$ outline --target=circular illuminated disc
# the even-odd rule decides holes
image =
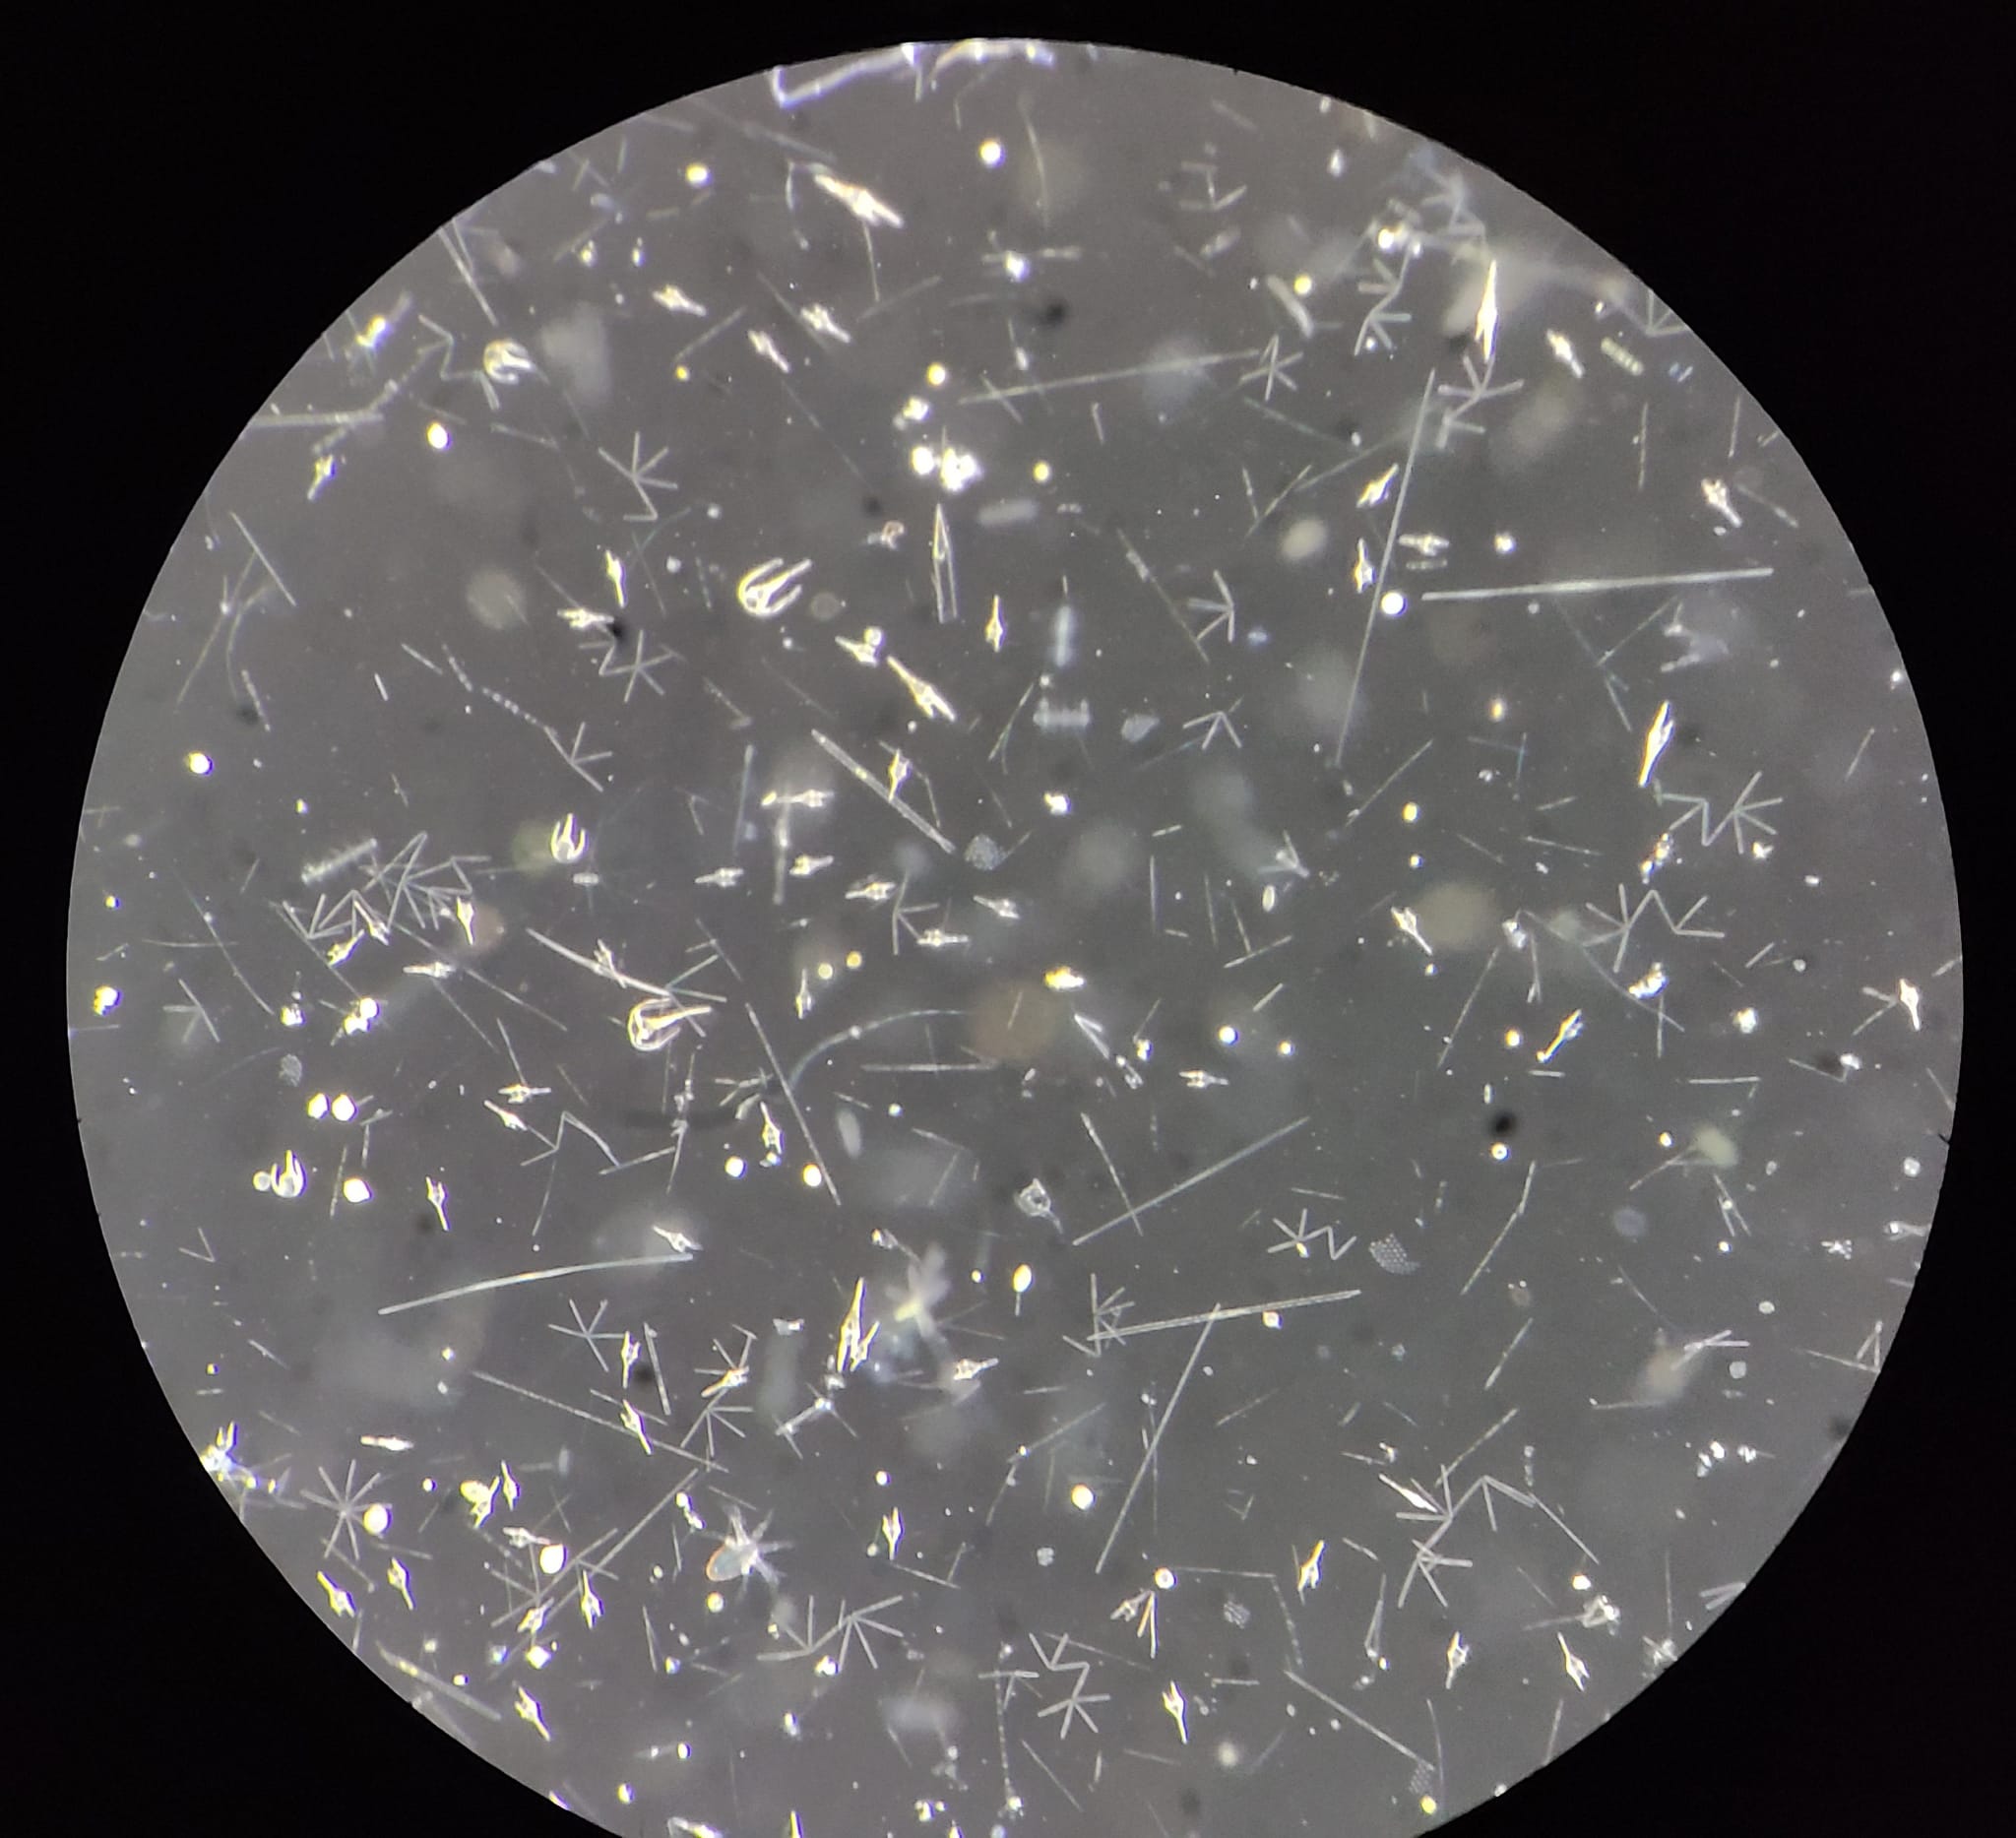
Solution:
[[[1155,55],[1021,43],[903,49],[733,85],[619,125],[509,182],[374,284],[249,419],[159,573],[106,720],[75,869],[70,967],[75,1078],[92,1179],[135,1325],[192,1444],[259,1546],[362,1665],[499,1768],[610,1829],[771,1834],[1138,1830],[1414,1831],[1486,1799],[1585,1735],[1687,1650],[1797,1515],[1869,1389],[1931,1222],[1961,1026],[1958,916],[1928,744],[1892,637],[1822,493],[1770,416],[1649,288],[1522,193],[1398,126],[1280,84]]]

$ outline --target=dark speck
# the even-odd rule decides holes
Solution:
[[[1055,329],[1062,326],[1068,318],[1071,310],[1067,302],[1061,298],[1052,298],[1043,304],[1037,315],[1039,323],[1046,329]]]
[[[1508,1110],[1500,1110],[1492,1117],[1490,1128],[1493,1139],[1504,1140],[1514,1133],[1518,1126],[1518,1120],[1515,1114]]]

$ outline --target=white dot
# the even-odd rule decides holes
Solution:
[[[801,1180],[806,1187],[815,1189],[821,1186],[823,1181],[823,1173],[815,1164],[806,1164],[801,1171]]]
[[[729,1155],[724,1164],[724,1171],[730,1178],[740,1179],[746,1171],[746,1164],[743,1158],[738,1155]]]
[[[1018,1295],[1024,1294],[1031,1288],[1033,1281],[1033,1270],[1027,1263],[1016,1267],[1012,1277],[1012,1289]]]
[[[346,1094],[340,1094],[330,1104],[330,1112],[338,1121],[348,1122],[356,1115],[356,1107],[353,1100]]]
[[[353,1204],[362,1204],[371,1198],[371,1189],[367,1181],[360,1175],[350,1175],[343,1183],[343,1194],[345,1199]]]
[[[1388,590],[1383,595],[1380,602],[1380,611],[1388,616],[1396,617],[1405,612],[1408,603],[1406,596],[1398,590]]]
[[[543,1574],[549,1577],[558,1573],[566,1565],[567,1552],[564,1545],[555,1543],[543,1546],[538,1553],[538,1567]]]
[[[1089,1510],[1094,1503],[1096,1496],[1093,1489],[1082,1481],[1072,1488],[1070,1496],[1073,1506],[1082,1511]]]
[[[359,1520],[366,1533],[374,1537],[382,1536],[391,1524],[391,1509],[382,1502],[374,1502],[365,1508]]]
[[[434,451],[447,451],[452,444],[452,437],[448,428],[438,420],[428,425],[425,436],[428,444]]]
[[[121,993],[116,987],[109,985],[101,985],[94,992],[93,1003],[94,1012],[101,1016],[116,1008],[121,999]]]
[[[980,143],[977,151],[980,161],[989,168],[998,167],[1002,162],[1005,156],[1003,146],[998,140],[990,138]]]
[[[1236,1045],[1239,1039],[1239,1033],[1236,1027],[1227,1024],[1218,1030],[1218,1039],[1221,1044],[1228,1046]]]
[[[707,185],[711,176],[709,169],[703,162],[692,162],[685,170],[685,177],[689,185],[697,188]]]
[[[214,762],[208,754],[197,749],[187,754],[185,763],[190,773],[197,776],[209,776],[214,770]]]

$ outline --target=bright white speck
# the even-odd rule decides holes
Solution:
[[[724,1164],[724,1171],[730,1178],[737,1179],[742,1177],[746,1170],[746,1161],[738,1155],[729,1155]]]
[[[998,140],[990,138],[979,144],[977,152],[980,162],[990,168],[999,167],[1005,157],[1003,146]]]
[[[110,985],[101,985],[94,991],[93,999],[93,1009],[94,1014],[102,1016],[118,1006],[121,999],[121,993],[117,988]]]
[[[1404,613],[1408,603],[1406,596],[1398,590],[1387,590],[1382,596],[1380,602],[1380,611],[1390,617],[1397,617]]]
[[[1011,1279],[1013,1291],[1018,1295],[1024,1294],[1031,1288],[1033,1281],[1033,1270],[1027,1263],[1017,1267]]]
[[[351,1175],[346,1177],[343,1185],[343,1196],[348,1203],[360,1204],[368,1201],[372,1196],[372,1191],[367,1181],[361,1175]]]
[[[448,450],[452,444],[452,436],[448,428],[438,420],[428,425],[425,435],[428,445],[437,452]]]
[[[808,1164],[801,1169],[801,1180],[806,1187],[815,1189],[821,1186],[823,1181],[822,1172],[816,1165]]]
[[[1093,1489],[1082,1481],[1072,1488],[1070,1496],[1073,1506],[1082,1511],[1089,1510],[1095,1502],[1096,1495]]]
[[[185,763],[190,773],[197,776],[209,776],[214,770],[214,761],[207,753],[199,750],[188,753]]]
[[[1236,1045],[1239,1039],[1239,1032],[1235,1026],[1228,1024],[1218,1030],[1218,1039],[1221,1044],[1228,1046]]]
[[[692,162],[685,170],[685,177],[690,186],[697,188],[703,187],[709,183],[711,176],[709,168],[702,162]]]

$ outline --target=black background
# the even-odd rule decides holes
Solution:
[[[1600,1733],[1456,1827],[1468,1838],[1526,1831],[1943,1832],[1982,1828],[2002,1769],[1987,1713],[2005,1704],[2006,1546],[1992,1499],[2007,1421],[1990,1385],[1987,1246],[2009,1223],[1987,1166],[2002,1070],[1985,1040],[1990,848],[2008,714],[1987,654],[2005,620],[2009,514],[1983,507],[2005,459],[2010,322],[1986,9],[1444,7],[1311,9],[1293,29],[1240,13],[1191,27],[1037,10],[985,28],[1112,40],[1204,58],[1338,95],[1443,142],[1539,197],[1650,284],[1759,399],[1828,492],[1896,630],[1931,733],[1973,944],[1974,1034],[1937,1228],[1873,1397],[1821,1490],[1765,1568],[1677,1666]],[[28,963],[38,1046],[53,1034],[67,856],[97,723],[145,593],[217,461],[298,356],[370,282],[454,214],[531,163],[626,115],[787,58],[798,66],[909,36],[951,38],[975,28],[932,10],[864,10],[762,36],[688,8],[427,13],[367,8],[64,28],[21,55],[9,197],[13,446],[36,481],[15,553],[36,561],[9,622],[17,645],[54,645],[24,717],[42,750],[30,795],[52,825],[49,889],[16,896],[48,931]],[[52,1054],[35,1072],[56,1111],[43,1197],[10,1210],[19,1317],[57,1323],[46,1343],[9,1336],[28,1370],[14,1385],[14,1559],[9,1745],[35,1830],[84,1831],[129,1823],[221,1832],[559,1833],[585,1829],[430,1729],[347,1660],[242,1534],[176,1429],[118,1301]]]

